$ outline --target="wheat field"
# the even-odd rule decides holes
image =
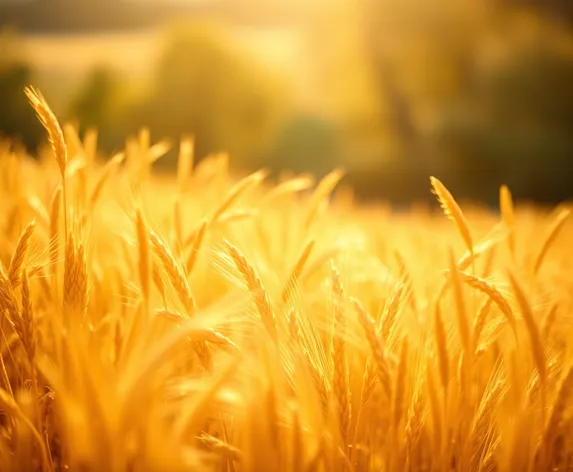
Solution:
[[[381,204],[370,207],[355,204],[350,190],[338,186],[344,174],[337,170],[316,182],[307,175],[287,176],[273,183],[262,170],[242,178],[231,178],[226,154],[211,155],[194,165],[193,139],[184,136],[179,144],[177,176],[154,175],[151,164],[168,152],[169,142],[150,143],[147,130],[126,141],[125,150],[106,160],[99,158],[95,131],[80,138],[71,126],[60,124],[38,89],[25,90],[46,131],[49,143],[34,160],[5,142],[0,146],[1,206],[0,277],[0,471],[292,471],[573,471],[573,434],[570,405],[573,395],[573,352],[570,344],[573,283],[572,226],[566,204],[552,211],[513,205],[509,188],[500,188],[500,214],[457,202],[440,180],[429,177],[428,192],[433,191],[444,212],[421,208],[397,215]]]

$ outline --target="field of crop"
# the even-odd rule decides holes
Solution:
[[[127,141],[125,151],[104,162],[96,154],[96,135],[90,132],[80,139],[70,127],[60,125],[38,90],[27,89],[27,95],[46,129],[50,144],[34,161],[6,143],[0,147],[0,335],[0,471],[290,471],[522,471],[573,470],[573,424],[569,406],[573,397],[572,305],[573,281],[573,227],[565,204],[552,212],[513,205],[509,189],[500,189],[500,215],[458,203],[437,178],[427,180],[444,211],[416,210],[408,214],[393,214],[386,206],[358,206],[347,189],[335,190],[343,174],[337,170],[315,183],[309,176],[290,176],[272,184],[263,170],[238,180],[230,177],[226,155],[211,155],[194,166],[192,140],[182,138],[176,177],[154,176],[150,164],[167,151],[167,143],[150,144],[147,132]]]

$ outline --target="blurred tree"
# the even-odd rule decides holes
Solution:
[[[286,123],[279,135],[265,163],[274,170],[280,171],[286,169],[297,173],[310,172],[316,175],[324,175],[338,165],[339,153],[336,130],[327,122],[319,118],[308,115],[299,115]]]
[[[10,31],[0,32],[0,135],[4,135],[18,140],[30,150],[34,149],[39,143],[43,136],[41,127],[24,93],[24,88],[31,84],[33,71],[26,61],[19,43],[17,35]]]
[[[573,73],[573,55],[551,45],[536,43],[516,52],[510,60],[501,64],[485,77],[474,102],[467,105],[462,113],[462,119],[443,121],[440,134],[442,148],[450,158],[454,158],[459,174],[470,176],[465,181],[487,182],[487,175],[493,176],[496,184],[507,183],[517,198],[529,198],[541,201],[554,202],[570,197],[573,186]],[[463,119],[471,125],[464,128],[458,125]]]
[[[247,56],[234,42],[229,30],[211,23],[193,23],[175,29],[157,66],[154,83],[148,100],[142,105],[138,118],[148,125],[156,136],[178,139],[183,133],[193,133],[196,137],[196,151],[199,158],[211,152],[223,151],[231,153],[231,164],[249,166],[262,152],[266,151],[283,118],[285,109],[285,93],[267,70]]]
[[[475,2],[459,2],[455,0],[441,0],[429,3],[424,0],[408,0],[395,4],[373,0],[364,0],[364,31],[363,44],[375,88],[374,100],[387,110],[391,132],[400,144],[401,152],[410,157],[424,157],[426,145],[425,138],[439,117],[444,106],[472,93],[475,81],[480,40],[503,22],[500,12],[494,11],[490,0]]]
[[[69,114],[72,120],[77,121],[82,129],[93,127],[97,128],[100,132],[100,134],[105,136],[110,128],[117,124],[120,87],[119,79],[110,69],[104,66],[98,66],[89,74],[86,80],[72,99],[69,108]]]
[[[557,23],[541,17],[530,10],[512,8],[496,0],[475,2],[407,0],[398,4],[371,0],[364,0],[364,48],[374,84],[373,100],[388,118],[386,125],[396,144],[393,148],[395,159],[410,158],[411,175],[420,172],[442,176],[457,195],[482,199],[497,198],[497,188],[501,182],[511,184],[517,197],[556,201],[564,197],[571,169],[571,122],[572,98],[570,60],[573,55],[573,36]],[[380,164],[390,170],[390,164]]]
[[[532,7],[543,13],[566,22],[573,26],[573,2],[570,0],[498,0],[499,3],[503,5],[508,5],[514,7]]]
[[[306,30],[304,38],[309,61],[301,73],[312,76],[312,87],[315,93],[309,94],[307,100],[315,110],[328,118],[336,127],[344,155],[353,160],[369,159],[373,149],[377,155],[382,147],[390,148],[394,137],[391,133],[387,110],[382,103],[374,98],[376,94],[376,85],[369,70],[369,58],[363,45],[363,21],[360,1],[341,1],[330,3],[326,9],[317,4]]]

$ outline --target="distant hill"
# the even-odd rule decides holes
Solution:
[[[4,2],[0,0],[0,27],[13,27],[24,33],[42,33],[69,34],[102,31],[124,31],[142,29],[159,26],[167,22],[188,16],[209,15],[237,22],[265,24],[281,24],[292,21],[296,18],[296,9],[290,8],[288,2],[270,7],[262,5],[246,7],[236,0],[139,1],[111,0],[24,0]]]

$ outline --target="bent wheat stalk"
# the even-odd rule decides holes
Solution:
[[[432,176],[430,179],[433,191],[436,196],[445,215],[454,222],[454,223],[472,256],[473,258],[473,242],[468,223],[461,209],[451,194],[439,179]]]

